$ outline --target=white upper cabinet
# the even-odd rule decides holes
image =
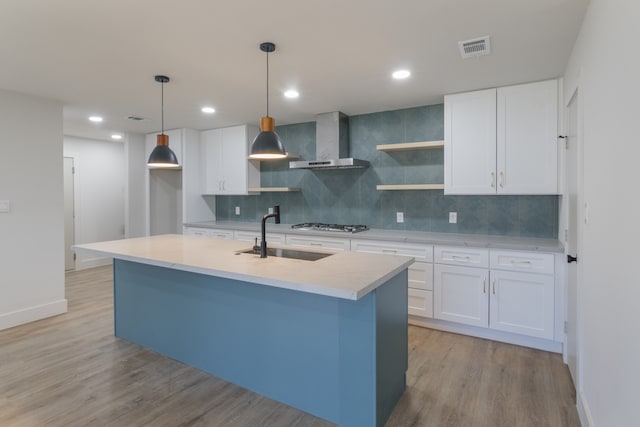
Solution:
[[[558,80],[551,80],[514,86],[445,96],[445,194],[558,194]]]
[[[445,124],[444,167],[445,171],[444,182],[445,194],[496,194],[496,89],[478,91],[445,96]]]
[[[497,89],[497,154],[498,192],[509,194],[558,194],[558,85],[557,80],[539,82]]]
[[[249,193],[248,189],[260,187],[260,171],[258,162],[248,160],[249,147],[258,132],[257,127],[246,125],[204,131],[200,134],[203,152],[204,190],[204,194],[231,195],[245,195]]]

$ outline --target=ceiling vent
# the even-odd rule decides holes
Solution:
[[[464,59],[486,55],[490,54],[490,39],[489,35],[484,37],[458,42],[461,56]]]

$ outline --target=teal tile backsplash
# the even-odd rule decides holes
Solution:
[[[558,196],[445,196],[442,190],[390,191],[376,191],[376,184],[442,183],[444,179],[443,150],[408,151],[391,153],[376,151],[376,145],[418,141],[444,140],[444,105],[434,105],[353,116],[349,118],[351,156],[371,162],[367,169],[321,170],[289,170],[287,161],[261,162],[261,185],[265,187],[279,186],[300,187],[302,191],[291,193],[266,193],[250,196],[216,196],[216,216],[218,220],[243,221],[258,221],[270,206],[280,204],[283,223],[296,223],[312,221],[333,223],[364,224],[374,228],[549,238],[556,238],[558,230]],[[315,122],[310,122],[276,127],[288,151],[298,153],[302,159],[315,159]],[[458,212],[458,224],[449,224],[447,214],[452,211]],[[405,223],[396,223],[397,211],[404,212]],[[241,215],[235,216],[235,206],[241,206]]]

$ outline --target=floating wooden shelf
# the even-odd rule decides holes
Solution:
[[[379,151],[400,151],[421,150],[438,149],[444,147],[444,141],[426,141],[422,142],[415,142],[403,143],[389,144],[377,145],[376,148]]]
[[[287,156],[282,158],[272,159],[254,159],[249,157],[248,160],[255,161],[275,161],[292,160],[299,159],[299,154],[295,153],[287,153]]]
[[[250,188],[249,187],[248,192],[296,192],[300,191],[300,187],[260,187],[258,188]]]
[[[444,189],[444,184],[381,184],[376,186],[376,190],[439,190]]]

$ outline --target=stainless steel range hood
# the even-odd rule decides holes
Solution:
[[[340,112],[331,112],[318,115],[316,121],[316,160],[307,160],[291,161],[289,165],[291,169],[333,169],[362,168],[368,167],[370,162],[349,157],[349,139],[348,116]]]

